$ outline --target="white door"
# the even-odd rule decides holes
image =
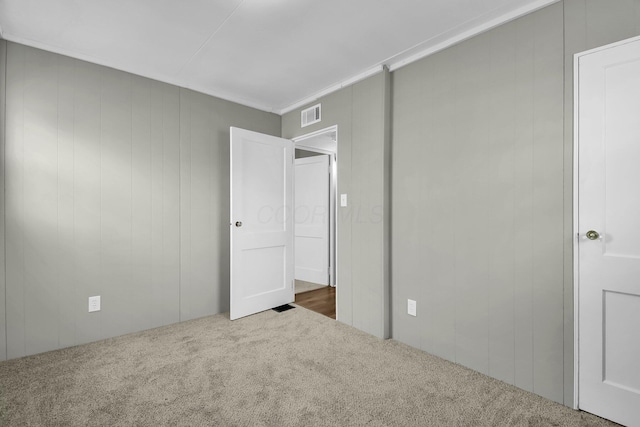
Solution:
[[[295,278],[301,280],[324,285],[329,285],[329,232],[330,216],[329,197],[330,184],[329,155],[320,155],[295,160]]]
[[[232,127],[230,141],[231,195],[230,208],[231,279],[230,296],[230,316],[232,320],[292,302],[294,298],[293,272],[294,268],[293,166],[294,158],[292,141]]]
[[[586,53],[577,57],[578,133],[578,215],[579,351],[579,408],[628,426],[640,426],[640,40]]]

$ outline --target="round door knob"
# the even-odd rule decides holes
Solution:
[[[242,226],[242,222],[241,221],[237,221],[235,224],[236,227],[240,227]]]
[[[597,240],[600,236],[598,232],[594,230],[589,230],[586,234],[587,239],[592,240]]]

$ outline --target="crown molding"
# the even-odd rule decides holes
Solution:
[[[377,73],[386,65],[391,72],[473,37],[506,23],[560,1],[561,0],[536,0],[524,6],[514,9],[505,6],[466,23],[452,30],[440,34],[436,36],[385,60],[373,67],[348,79],[332,85],[321,91],[279,110],[275,110],[276,113],[282,115],[299,108],[318,99]]]
[[[278,107],[248,100],[227,92],[191,85],[186,81],[170,76],[156,74],[147,70],[132,68],[126,65],[109,63],[87,54],[68,51],[66,49],[3,33],[0,26],[0,38],[17,43],[100,65],[205,94],[224,100],[266,112],[282,115],[300,108],[325,96],[370,77],[382,71],[384,66],[388,67],[391,72],[501,25],[560,1],[561,0],[535,0],[524,6],[513,9],[505,6],[468,22],[452,30],[445,32],[418,44],[344,80],[335,83],[311,95],[284,107]]]
[[[6,34],[2,37],[8,41],[54,53],[95,64],[160,82],[170,84],[182,88],[191,90],[218,98],[227,101],[266,112],[278,114],[272,106],[258,103],[238,97],[226,92],[220,91],[213,91],[209,89],[195,85],[191,85],[187,82],[175,78],[148,72],[148,71],[103,61],[90,55],[74,52],[67,51],[66,49],[15,36],[11,34]]]

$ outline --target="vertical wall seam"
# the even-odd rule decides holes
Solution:
[[[385,116],[385,128],[384,132],[385,142],[385,155],[384,166],[386,170],[386,183],[382,182],[385,186],[385,202],[387,216],[385,222],[387,228],[383,245],[383,250],[387,250],[386,263],[386,272],[385,276],[386,284],[386,329],[385,338],[392,339],[393,319],[393,301],[392,268],[393,268],[392,257],[393,252],[392,247],[392,211],[393,207],[392,202],[393,178],[392,146],[393,138],[393,78],[388,66],[384,65],[383,69],[385,73],[385,86],[384,90],[385,100],[383,105]]]
[[[25,152],[25,142],[24,138],[25,132],[25,116],[24,118],[25,108],[24,106],[25,98],[25,60],[24,48],[21,57],[22,87],[21,118],[22,122],[21,131],[21,147],[22,151],[21,168],[21,190],[20,199],[21,211],[24,215],[25,206],[24,201],[25,186],[24,185],[25,168],[24,164]],[[23,336],[23,341],[22,345],[23,349],[23,355],[27,354],[26,341],[26,295],[25,274],[26,268],[25,264],[24,243],[24,227],[20,227],[20,235],[22,254],[21,264],[22,272],[21,271],[22,281],[21,287],[22,292]]]
[[[4,339],[5,343],[4,352],[4,360],[8,359],[8,331],[7,322],[8,318],[7,313],[7,273],[6,268],[7,264],[6,260],[7,256],[6,235],[6,176],[6,124],[7,110],[6,93],[7,83],[8,61],[8,42],[4,41],[0,41],[4,43],[4,79],[1,83],[3,88],[2,109],[2,121],[3,125],[1,130],[2,146],[2,162],[0,166],[2,167],[3,186],[2,203],[3,238],[3,245],[4,249],[2,262],[4,267],[3,269],[4,279],[4,326],[5,332]]]
[[[102,236],[103,230],[103,224],[102,220],[103,208],[102,204],[103,198],[102,192],[103,188],[102,183],[102,176],[103,164],[102,160],[103,138],[103,100],[104,84],[103,80],[104,74],[104,70],[100,68],[99,73],[100,78],[99,81],[99,110],[100,118],[98,144],[98,154],[99,192],[98,190],[99,198],[99,225],[98,258],[98,285],[100,294],[102,294],[103,272],[103,258],[102,254],[103,242]],[[98,332],[99,330],[99,339],[102,338],[102,323],[99,318]]]
[[[531,153],[531,198],[532,200],[531,207],[532,228],[535,232],[535,199],[534,188],[535,166],[535,145],[536,111],[535,107],[536,103],[536,92],[535,88],[536,78],[536,57],[537,33],[535,29],[533,31],[532,72],[531,87],[532,100]],[[531,296],[531,345],[532,353],[531,376],[531,388],[534,393],[536,389],[535,368],[536,359],[535,348],[535,280],[536,275],[534,254],[535,254],[535,239],[531,238],[531,267],[532,274],[530,278]]]
[[[155,299],[154,272],[154,264],[153,225],[153,151],[152,128],[153,115],[151,97],[152,99],[153,82],[149,82],[146,100],[147,100],[148,116],[148,149],[149,171],[149,221],[148,225],[150,234],[149,243],[149,275],[147,278],[151,286],[150,290],[152,303],[155,303]],[[152,320],[154,315],[156,313],[152,314]]]
[[[562,82],[563,103],[562,107],[563,149],[562,151],[563,155],[563,204],[562,214],[563,222],[563,235],[567,235],[566,224],[566,204],[567,196],[566,187],[567,174],[564,170],[566,162],[566,151],[565,147],[566,143],[565,139],[567,123],[566,110],[567,105],[566,98],[566,77],[567,73],[566,64],[566,19],[565,12],[566,2],[563,0],[562,9]],[[567,341],[565,320],[566,318],[566,289],[567,283],[565,283],[567,270],[566,269],[566,250],[563,246],[562,257],[563,280],[562,305],[562,312],[563,326],[562,342],[563,380],[562,385],[563,397],[562,401],[565,406],[568,406],[565,400],[567,387],[566,380],[566,372],[563,371],[566,369],[566,339]]]
[[[75,221],[76,205],[76,199],[75,195],[76,187],[76,161],[75,143],[76,135],[75,129],[76,121],[76,83],[77,61],[72,59],[74,77],[73,82],[73,98],[72,109],[73,113],[72,126],[72,178],[71,186],[72,204],[72,216],[71,221],[73,225],[72,230],[73,252],[73,271],[72,275],[73,281],[73,296],[77,297],[77,277],[76,242],[76,225]],[[73,343],[77,345],[77,324],[75,320],[78,312],[75,309],[73,314],[74,324]]]
[[[392,249],[391,244],[391,226],[392,222],[391,207],[392,176],[391,167],[392,165],[391,160],[392,152],[391,148],[392,130],[392,80],[389,68],[385,65],[383,68],[383,121],[384,125],[383,132],[383,214],[384,221],[383,226],[383,240],[382,244],[383,252],[384,269],[383,278],[383,299],[384,311],[383,319],[384,325],[383,334],[383,338],[387,339],[391,337],[392,321],[392,297],[391,271],[392,267],[391,260]]]
[[[163,266],[165,265],[166,245],[165,235],[166,231],[165,227],[167,222],[165,204],[166,206],[166,197],[167,185],[165,173],[165,165],[166,161],[165,157],[166,117],[166,113],[167,107],[164,102],[164,98],[162,88],[159,88],[159,96],[162,101],[160,108],[161,129],[160,144],[161,151],[160,162],[160,172],[161,170],[160,179],[160,198],[161,220],[160,224],[161,254],[161,261]],[[165,274],[162,274],[163,281],[162,288],[163,293],[166,293],[167,289],[166,290]],[[163,295],[163,301],[165,296]]]
[[[178,148],[178,225],[178,238],[177,242],[178,248],[178,315],[178,320],[182,322],[182,168],[182,127],[182,110],[181,95],[182,89],[178,87],[178,96],[177,100],[178,112],[177,118],[178,124],[178,136],[177,140]]]
[[[134,106],[134,83],[135,77],[129,74],[130,90],[130,131],[129,135],[130,139],[130,196],[131,200],[130,205],[130,232],[129,277],[130,280],[129,285],[133,287],[134,285],[134,264],[133,259],[134,249],[133,251],[134,243],[134,232],[133,234],[134,226],[134,175],[133,171],[134,167],[134,141],[133,128]]]
[[[56,157],[57,161],[56,176],[56,221],[57,225],[56,230],[56,237],[58,250],[58,254],[62,253],[60,246],[60,216],[59,212],[60,204],[60,68],[59,63],[62,58],[58,56],[56,59],[57,82],[56,87],[56,102],[57,106],[56,111]],[[57,348],[60,348],[60,295],[61,291],[60,286],[61,281],[60,264],[58,261],[56,268],[57,272],[57,285],[58,305],[57,340]]]

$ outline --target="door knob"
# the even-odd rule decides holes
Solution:
[[[237,221],[235,224],[236,227],[240,227],[242,226],[242,222],[241,221]]]
[[[592,240],[597,240],[600,236],[598,232],[594,230],[589,230],[586,234],[587,239]]]

